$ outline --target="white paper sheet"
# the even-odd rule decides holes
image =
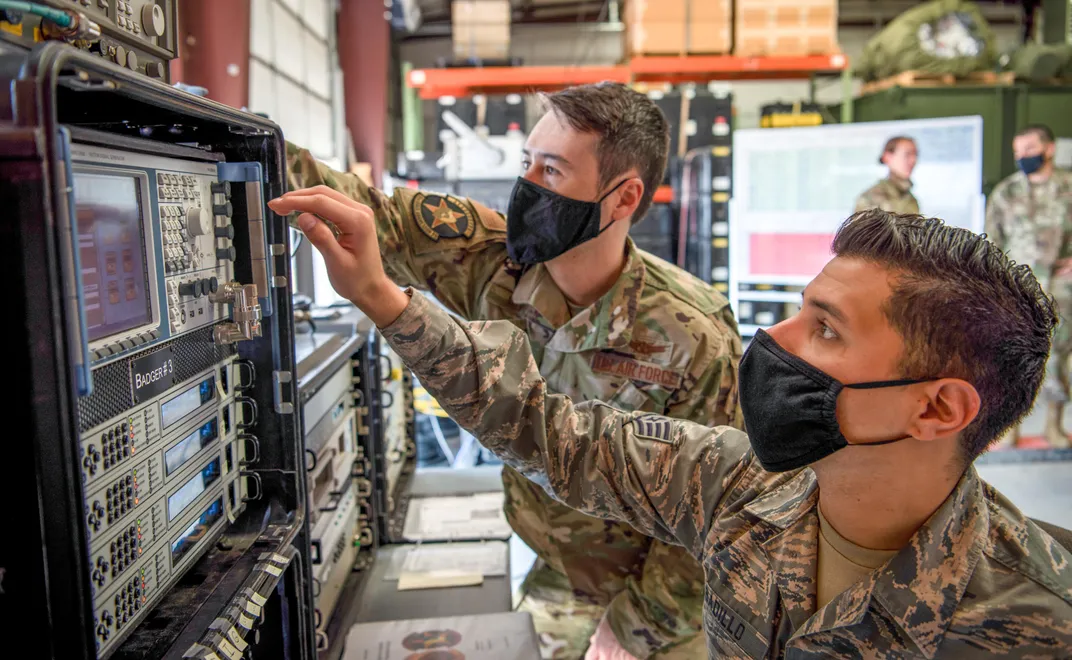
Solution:
[[[410,502],[403,532],[404,538],[409,541],[446,541],[492,539],[508,540],[512,532],[503,512],[504,493],[500,492],[482,493],[466,496],[416,498]]]

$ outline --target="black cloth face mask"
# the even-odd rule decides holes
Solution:
[[[601,234],[601,203],[629,179],[624,179],[595,202],[568,198],[519,177],[513,189],[507,215],[507,249],[509,258],[517,264],[529,265],[548,261]]]
[[[844,384],[782,348],[771,336],[762,330],[758,330],[739,366],[739,392],[745,425],[753,451],[764,469],[770,472],[783,472],[805,467],[849,445],[840,430],[836,416],[837,399],[842,389],[876,389],[916,384],[926,380],[899,380]],[[903,435],[890,440],[857,444],[852,446],[877,446],[902,441],[910,437]]]

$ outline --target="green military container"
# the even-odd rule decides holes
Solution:
[[[1072,138],[1072,86],[1034,86],[1023,84],[1007,85],[959,85],[924,87],[896,87],[860,96],[853,101],[853,121],[884,121],[979,115],[983,120],[983,192],[987,194],[1003,178],[1016,170],[1011,148],[1011,140],[1016,131],[1029,124],[1042,123],[1051,127],[1057,137]]]

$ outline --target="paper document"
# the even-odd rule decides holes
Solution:
[[[345,642],[342,660],[516,660],[540,660],[540,653],[530,613],[509,612],[485,615],[355,624],[350,630]]]
[[[491,493],[480,493],[468,496],[416,498],[410,501],[402,536],[409,541],[451,541],[455,540],[508,539],[512,532],[503,512],[504,493],[500,491]]]
[[[384,576],[384,580],[398,580],[402,574],[431,573],[450,571],[457,573],[479,575],[485,577],[502,577],[507,575],[508,565],[508,543],[500,541],[482,542],[444,543],[416,545],[405,548],[403,552],[396,550]]]

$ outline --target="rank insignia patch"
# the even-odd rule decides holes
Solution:
[[[450,196],[417,194],[413,197],[411,210],[415,221],[421,231],[432,240],[460,238],[471,238],[475,231],[475,218],[472,210],[468,205]]]
[[[633,421],[634,431],[637,437],[651,440],[668,444],[674,444],[672,437],[672,429],[670,419],[652,414],[646,414],[634,417]]]

